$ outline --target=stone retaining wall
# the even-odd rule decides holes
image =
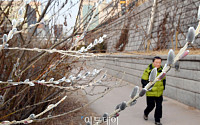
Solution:
[[[174,67],[169,71],[167,75],[167,79],[166,90],[164,91],[164,95],[183,103],[196,108],[200,110],[200,55],[190,55],[180,61],[180,67],[179,71],[176,71]],[[108,56],[96,57],[88,60],[86,61],[88,66],[91,66],[95,68],[105,68],[108,72],[109,74],[114,76],[120,78],[124,75],[124,80],[139,86],[141,87],[141,77],[143,73],[143,72],[152,61],[153,56],[129,55],[110,55]],[[162,64],[163,66],[166,62],[166,56],[161,56],[162,60],[163,58]]]
[[[188,28],[192,26],[192,27],[196,28],[199,22],[197,19],[198,8],[200,4],[200,0],[158,0],[157,4],[157,8],[155,13],[155,17],[151,34],[152,36],[151,41],[150,50],[154,50],[174,48],[176,47],[176,32],[177,34],[177,47],[180,48],[186,43],[185,38],[186,40],[186,35],[188,31]],[[128,42],[125,46],[123,51],[144,51],[147,46],[147,32],[149,25],[149,20],[151,16],[151,12],[153,3],[153,0],[149,0],[138,7],[134,7],[132,11],[105,25],[100,27],[99,29],[88,36],[89,38],[94,40],[103,34],[107,34],[108,37],[104,40],[107,45],[107,52],[114,52],[118,51],[116,47],[116,44],[124,40],[120,41],[120,37],[123,35],[128,38]],[[198,35],[196,39],[197,44],[194,45],[195,47],[200,48],[200,35]],[[128,35],[123,34],[125,29],[128,29]],[[87,42],[90,41],[86,39]]]

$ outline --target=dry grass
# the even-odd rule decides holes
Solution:
[[[81,116],[87,117],[92,116],[98,116],[90,107],[86,107],[76,112],[71,113],[67,115],[60,117],[37,123],[33,123],[32,125],[84,125],[86,124],[82,118],[81,120]],[[55,115],[70,111],[71,110],[75,109],[79,107],[80,107],[88,102],[87,97],[86,99],[85,94],[84,96],[80,90],[78,93],[74,93],[71,95],[67,97],[66,101],[65,101],[56,108],[51,112],[50,111],[51,115]],[[50,114],[45,114],[48,115]]]

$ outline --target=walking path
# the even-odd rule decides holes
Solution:
[[[200,123],[200,110],[198,110],[194,108],[188,106],[166,97],[164,97],[163,106],[163,117],[160,122],[164,125],[199,125]],[[95,111],[95,112],[101,116],[106,112],[110,114],[111,113],[113,112],[117,104],[120,104],[121,102],[129,100],[129,96],[133,89],[134,85],[126,82],[121,83],[123,84],[127,84],[128,85],[122,87],[113,89],[112,91],[99,100],[89,106]],[[154,123],[154,110],[149,114],[149,118],[146,122],[143,118],[143,112],[146,106],[146,97],[144,96],[137,100],[137,102],[134,106],[126,108],[124,111],[120,112],[120,114],[118,118],[118,124],[121,125],[153,125]],[[95,96],[87,96],[88,100],[91,101],[98,97],[99,95]],[[117,79],[111,82],[115,83],[119,79]],[[100,87],[99,86],[97,91],[101,91]]]

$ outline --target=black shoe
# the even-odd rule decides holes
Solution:
[[[162,125],[162,123],[160,122],[155,122],[155,125]]]
[[[147,117],[144,113],[143,119],[144,117],[144,120],[148,120],[148,115]]]

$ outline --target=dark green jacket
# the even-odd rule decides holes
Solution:
[[[161,81],[157,81],[154,85],[150,91],[146,92],[146,96],[155,97],[160,97],[163,93],[164,88],[165,90],[166,78],[165,76]],[[152,65],[154,64],[149,64],[149,65],[145,70],[142,76],[142,79],[141,80],[143,88],[149,83],[149,76],[153,68],[156,68]],[[157,77],[162,71],[163,67],[161,65],[161,67],[157,69]]]

